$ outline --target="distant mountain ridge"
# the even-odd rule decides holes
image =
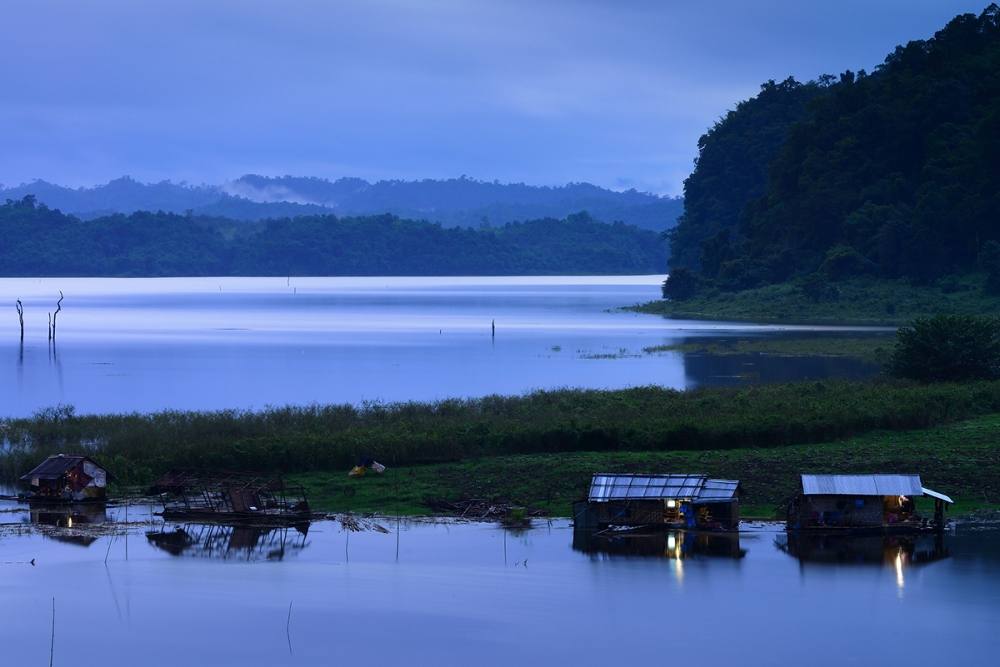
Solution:
[[[582,182],[553,187],[481,181],[465,177],[439,180],[369,182],[359,178],[341,178],[333,181],[312,177],[268,177],[250,174],[219,185],[193,185],[166,181],[146,184],[126,176],[95,187],[74,189],[40,180],[12,187],[0,187],[0,199],[19,200],[30,194],[49,207],[87,219],[119,213],[128,214],[138,211],[158,211],[247,220],[332,214],[350,216],[390,214],[405,218],[426,220],[448,226],[474,227],[545,218],[561,218],[585,210],[595,219],[606,222],[621,221],[647,230],[662,231],[672,228],[683,208],[682,199],[634,191],[617,192]]]

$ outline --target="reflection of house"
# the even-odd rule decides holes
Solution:
[[[741,559],[747,552],[740,547],[739,532],[718,533],[676,530],[666,531],[661,530],[640,532],[636,530],[599,530],[575,529],[573,537],[573,549],[585,553],[606,557],[623,556],[654,557],[672,559],[711,557]]]
[[[207,524],[189,524],[159,531],[146,532],[149,543],[173,555],[248,561],[267,560],[281,560],[289,553],[297,552],[307,546],[308,522],[289,527],[264,527],[258,526]]]
[[[656,475],[621,474],[594,474],[587,502],[574,505],[575,521],[577,525],[590,527],[655,525],[704,529],[737,529],[739,521],[739,481],[710,479],[703,475],[660,474]]]
[[[940,529],[944,527],[944,506],[953,502],[949,497],[924,487],[918,475],[911,474],[817,475],[803,474],[801,478],[801,491],[789,503],[787,513],[787,527],[792,530],[818,530],[859,529],[900,532]],[[935,510],[933,518],[922,517],[916,510],[914,500],[918,497],[929,497],[934,500]]]
[[[908,564],[926,563],[946,558],[949,554],[944,542],[944,535],[940,533],[923,535],[851,535],[840,533],[818,532],[791,532],[777,546],[802,562],[836,564],[870,564],[895,566],[901,562]]]
[[[29,503],[30,523],[36,526],[50,528],[55,530],[43,530],[42,534],[49,538],[57,541],[85,546],[89,546],[100,538],[100,529],[107,520],[106,507],[104,503],[58,504],[46,503]]]
[[[108,474],[105,469],[87,456],[59,454],[49,457],[35,468],[20,478],[31,486],[31,499],[69,502],[74,502],[105,499]]]

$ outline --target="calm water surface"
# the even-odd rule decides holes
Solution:
[[[836,358],[726,357],[644,352],[644,348],[709,336],[785,335],[815,328],[679,321],[609,309],[658,298],[662,276],[614,277],[480,278],[302,278],[0,279],[0,303],[12,304],[0,327],[0,415],[24,415],[54,404],[73,404],[79,412],[111,412],[166,409],[260,408],[271,405],[341,402],[429,400],[562,387],[616,388],[657,383],[674,388],[789,379],[868,376],[877,370],[860,362]],[[47,314],[54,310],[59,289],[66,295],[57,323],[57,345],[47,343]],[[18,325],[13,303],[18,297],[24,302],[26,335],[23,349],[18,342]]]
[[[100,523],[123,518],[122,507],[77,514],[72,531],[46,525],[67,523],[67,517],[6,507],[0,539],[0,637],[5,665],[48,664],[53,596],[56,600],[54,665],[365,665],[660,664],[664,662],[755,665],[868,665],[893,663],[927,665],[994,665],[1000,641],[996,628],[1000,615],[1000,532],[961,530],[937,539],[790,542],[775,526],[749,526],[737,536],[705,537],[682,532],[609,540],[575,532],[566,521],[542,522],[523,532],[506,531],[494,525],[381,521],[389,532],[346,533],[336,521],[313,522],[307,529],[263,530],[165,524],[132,506],[127,540]]]

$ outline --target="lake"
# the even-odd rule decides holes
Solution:
[[[575,531],[567,520],[539,521],[530,530],[515,531],[484,523],[377,520],[386,531],[346,532],[337,521],[320,521],[299,529],[260,529],[163,523],[146,509],[132,506],[125,540],[122,507],[83,510],[69,529],[66,514],[29,510],[5,503],[0,530],[0,633],[6,665],[46,665],[52,640],[52,604],[55,597],[54,665],[161,666],[180,665],[463,665],[564,664],[577,665],[687,663],[757,665],[870,665],[874,664],[993,665],[1000,643],[996,628],[1000,606],[1000,531],[961,528],[940,537],[795,540],[774,524],[746,524],[738,536],[672,532],[609,539]]]
[[[0,339],[0,405],[5,416],[30,414],[43,407],[69,403],[82,413],[186,409],[261,408],[271,405],[379,401],[388,402],[517,393],[559,387],[610,388],[655,384],[676,388],[829,377],[862,378],[878,370],[858,360],[831,357],[723,356],[644,352],[644,348],[708,337],[761,336],[856,330],[848,327],[800,327],[672,320],[613,309],[658,298],[663,275],[602,277],[362,278],[88,278],[0,279],[0,302],[10,304]],[[47,341],[47,315],[54,310],[60,289],[65,294],[52,347]],[[15,299],[24,302],[25,343],[19,346]]]

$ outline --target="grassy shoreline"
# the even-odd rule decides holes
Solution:
[[[978,274],[958,277],[930,286],[915,286],[903,281],[858,279],[828,284],[828,294],[819,299],[809,298],[798,285],[787,283],[734,292],[712,290],[683,301],[656,301],[630,306],[626,310],[661,315],[678,319],[741,321],[762,323],[879,326],[900,326],[920,317],[929,317],[940,314],[979,314],[1000,311],[1000,296],[986,295],[983,290],[984,278]]]
[[[743,479],[748,485],[747,508],[771,507],[789,492],[799,471],[918,470],[929,483],[985,508],[999,501],[1000,382],[925,385],[880,379],[872,381],[827,381],[676,391],[651,386],[615,391],[562,390],[508,397],[356,407],[342,405],[276,409],[262,412],[167,412],[152,414],[78,416],[67,410],[51,410],[27,419],[0,419],[0,477],[11,481],[51,453],[89,453],[108,467],[123,486],[142,486],[169,469],[240,470],[283,474],[305,484],[320,509],[412,514],[429,514],[428,500],[502,499],[541,508],[555,515],[567,514],[569,503],[583,494],[591,473],[601,470],[700,472]],[[362,456],[370,456],[390,467],[388,475],[349,481],[345,472]],[[973,434],[965,444],[960,434]]]
[[[383,474],[349,479],[345,473],[305,473],[291,476],[306,487],[314,506],[323,511],[349,511],[390,515],[429,515],[428,499],[483,499],[540,509],[553,516],[569,516],[571,503],[584,496],[593,471],[696,472],[741,480],[745,491],[742,514],[747,518],[774,519],[778,505],[793,492],[800,472],[867,472],[878,470],[920,473],[925,484],[957,499],[951,516],[1000,507],[1000,449],[996,444],[1000,431],[1000,412],[943,426],[902,432],[877,431],[855,438],[774,448],[753,448],[691,452],[581,452],[491,457],[461,462],[393,468]]]
[[[734,338],[717,339],[709,338],[674,344],[661,345],[644,348],[643,353],[650,354],[676,352],[722,356],[755,354],[767,356],[809,357],[843,357],[857,359],[871,364],[882,365],[888,362],[895,342],[895,333],[874,333],[862,335],[847,334],[831,335],[811,334],[807,336],[792,335],[776,337]]]

